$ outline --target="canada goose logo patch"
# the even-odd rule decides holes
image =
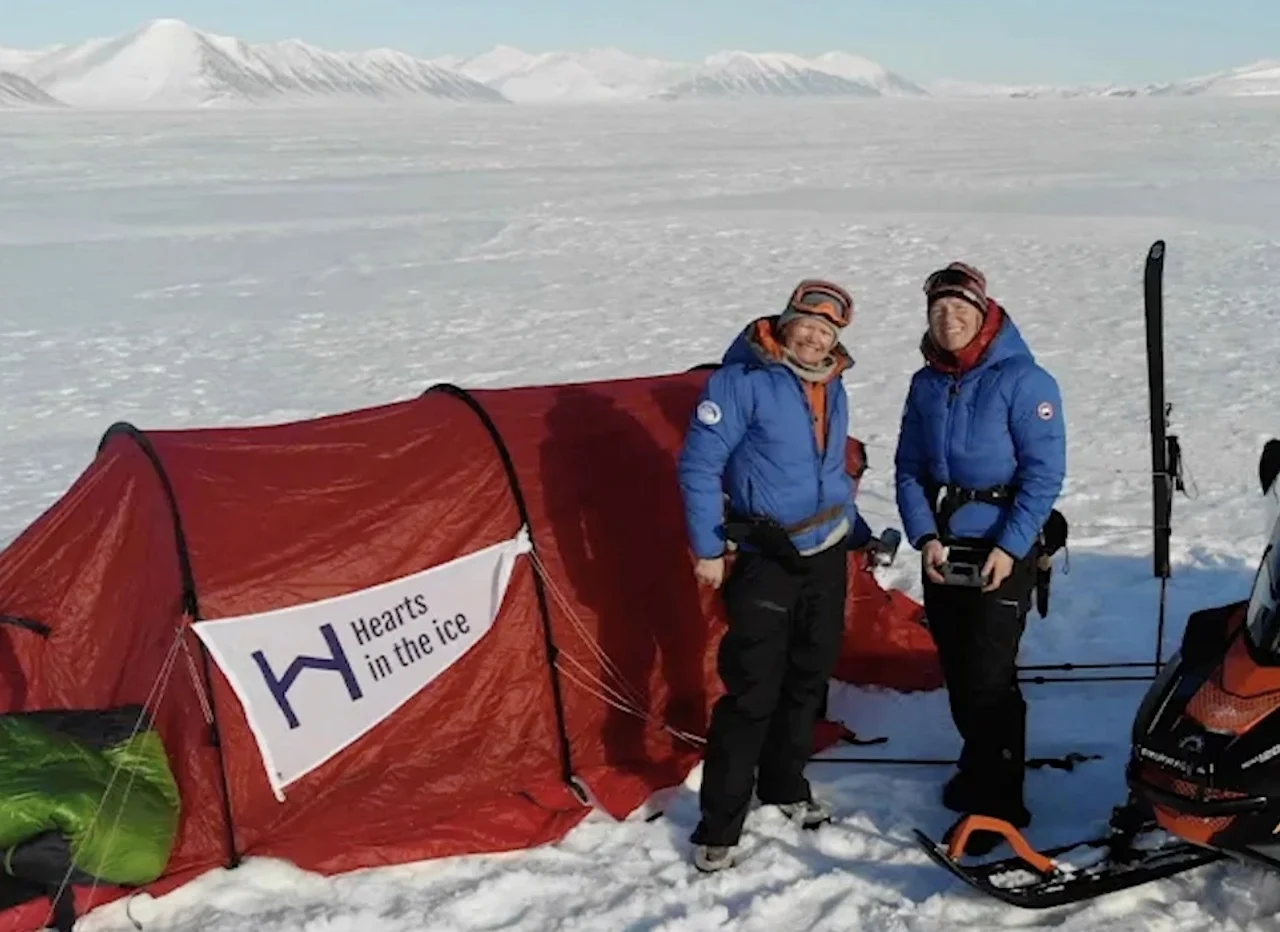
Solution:
[[[708,400],[700,403],[697,408],[696,415],[699,421],[709,426],[719,423],[722,418],[722,413],[720,407],[713,401]]]
[[[1054,416],[1054,407],[1048,400],[1040,403],[1037,409],[1037,416],[1042,420],[1048,421]]]

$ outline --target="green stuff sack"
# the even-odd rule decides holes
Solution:
[[[177,832],[181,799],[160,737],[136,706],[109,710],[61,710],[0,715],[0,844],[4,872],[31,874],[65,874],[69,870],[112,885],[139,886],[157,879],[165,870]],[[67,845],[52,847],[46,844],[50,832],[65,839]],[[52,858],[62,863],[34,863]]]

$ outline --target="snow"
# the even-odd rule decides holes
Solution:
[[[119,108],[183,109],[251,103],[349,100],[374,101],[411,98],[504,101],[500,93],[462,75],[407,55],[383,50],[345,55],[320,49],[297,40],[255,45],[230,37],[203,32],[177,19],[156,19],[123,36],[60,47],[41,53],[0,52],[0,60],[57,98],[77,107],[106,109]]]
[[[740,50],[721,50],[696,63],[669,61],[635,55],[615,48],[533,54],[501,44],[490,51],[466,60],[451,55],[437,60],[439,64],[456,69],[501,91],[509,99],[518,103],[625,101],[717,96],[851,96],[856,97],[922,95],[924,90],[872,61],[849,53],[832,50],[812,59],[785,52],[752,53]]]
[[[591,104],[730,97],[840,97],[1049,98],[1177,96],[1262,96],[1280,93],[1280,62],[1263,61],[1228,71],[1165,84],[1064,86],[992,84],[945,78],[921,85],[849,50],[833,49],[809,58],[787,51],[720,50],[696,62],[667,60],[612,47],[533,53],[504,44],[472,57],[450,54],[427,61],[395,48],[336,53],[295,39],[258,44],[201,30],[179,19],[150,19],[127,34],[32,50],[0,49],[0,70],[26,78],[58,101],[87,109],[184,109],[214,107],[331,105],[413,100],[490,101],[529,104]],[[2,102],[10,107],[34,103],[10,94]]]
[[[859,309],[849,339],[857,364],[847,379],[855,433],[868,442],[871,466],[860,501],[874,528],[898,525],[892,497],[892,447],[924,317],[920,284],[929,270],[961,256],[978,264],[1064,390],[1071,474],[1060,506],[1072,523],[1068,574],[1059,560],[1049,618],[1030,617],[1023,663],[1146,661],[1153,656],[1158,587],[1150,572],[1150,488],[1141,294],[1142,259],[1153,238],[1168,240],[1167,360],[1174,425],[1183,443],[1194,496],[1176,498],[1166,657],[1188,612],[1245,595],[1266,532],[1255,470],[1259,448],[1273,434],[1280,267],[1280,186],[1273,167],[1280,129],[1266,100],[1189,98],[1060,100],[768,100],[653,102],[622,108],[451,107],[428,119],[388,119],[386,111],[207,111],[192,113],[13,112],[0,121],[0,260],[0,542],[18,534],[88,465],[102,431],[121,418],[146,428],[275,422],[408,398],[440,379],[478,388],[670,372],[715,358],[750,315],[776,310],[798,277],[827,274],[853,288]],[[661,818],[589,819],[560,843],[536,850],[395,866],[324,878],[253,858],[235,872],[216,870],[168,896],[114,903],[81,922],[84,932],[147,930],[406,930],[941,930],[1050,924],[1063,930],[1267,928],[1280,904],[1280,876],[1219,864],[1060,912],[1026,914],[979,897],[930,864],[910,840],[913,826],[938,834],[951,819],[937,798],[948,767],[813,763],[811,779],[838,807],[835,825],[802,834],[765,809],[751,814],[739,868],[704,878],[687,863],[699,773],[654,801]],[[1049,846],[1101,827],[1121,795],[1127,732],[1143,683],[1028,685],[1031,755],[1102,754],[1073,771],[1030,771],[1031,840]],[[886,746],[837,749],[836,754],[949,757],[957,751],[942,693],[906,696],[838,687],[832,708],[860,734],[889,736]],[[920,595],[911,551],[882,579]]]
[[[1214,96],[1269,96],[1280,95],[1280,60],[1263,60],[1249,65],[1153,89],[1153,93],[1190,95],[1199,94]]]
[[[0,109],[15,107],[53,107],[62,106],[59,102],[28,80],[16,74],[0,71]]]
[[[1015,85],[966,81],[947,78],[927,83],[926,92],[939,97],[1016,97],[1029,98],[1209,96],[1214,97],[1280,96],[1280,60],[1263,60],[1233,69],[1172,82],[1131,85],[1104,84],[1079,86],[1038,84]]]
[[[787,53],[766,53],[756,54],[740,51],[724,51],[712,55],[686,79],[661,93],[665,98],[712,97],[731,95],[836,96],[870,97],[879,95],[878,90],[870,83],[821,70],[799,56]]]
[[[615,48],[591,49],[582,53],[554,52],[534,54],[500,44],[490,51],[468,59],[460,59],[455,56],[437,59],[437,63],[452,68],[499,91],[508,99],[516,103],[591,102],[644,99],[683,76],[689,69],[685,65],[634,55]]]
[[[922,87],[890,71],[883,66],[864,57],[841,51],[830,51],[815,57],[808,65],[814,69],[873,86],[886,96],[917,95],[925,93]]]

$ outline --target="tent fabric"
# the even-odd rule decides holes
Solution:
[[[450,855],[527,847],[559,839],[591,811],[566,781],[566,766],[611,815],[624,817],[656,789],[680,782],[700,758],[700,746],[663,727],[702,736],[719,689],[714,656],[724,621],[717,594],[694,583],[675,473],[676,457],[706,369],[650,378],[464,392],[439,386],[414,399],[287,424],[150,431],[112,430],[73,486],[0,554],[0,613],[48,624],[48,638],[0,625],[0,710],[107,707],[144,702],[179,631],[184,645],[154,716],[182,798],[182,821],[165,876],[148,888],[157,893],[238,856],[273,856],[324,873]],[[518,561],[500,616],[486,639],[370,733],[292,786],[284,803],[271,793],[252,733],[229,685],[186,625],[338,596],[420,571],[510,538],[527,523],[537,558]],[[914,601],[882,589],[856,555],[841,678],[905,691],[942,685],[938,662]],[[619,711],[588,688],[594,678],[613,683],[644,715]],[[13,910],[0,914],[0,930],[24,926]],[[207,721],[200,700],[210,692],[216,728]],[[611,677],[598,652],[617,665],[625,684]],[[99,888],[95,903],[117,895]]]

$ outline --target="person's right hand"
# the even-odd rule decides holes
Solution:
[[[718,589],[723,583],[725,571],[725,557],[719,557],[708,559],[698,559],[694,571],[699,582]]]
[[[946,562],[947,555],[946,548],[939,540],[933,539],[926,543],[922,551],[922,564],[927,578],[936,583],[942,584],[944,580],[938,568]]]

